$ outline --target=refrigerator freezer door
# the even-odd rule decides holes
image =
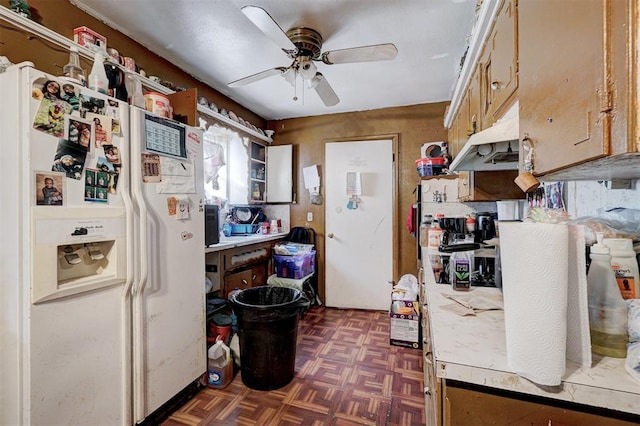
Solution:
[[[131,118],[132,138],[132,183],[134,198],[139,209],[137,219],[140,247],[139,269],[136,274],[133,297],[134,333],[134,420],[139,422],[206,372],[204,219],[203,199],[204,195],[202,145],[202,130],[176,124],[164,130],[153,121],[154,130],[176,142],[180,136],[175,133],[176,125],[183,127],[188,159],[182,159],[147,151],[146,111],[132,107]],[[168,151],[177,152],[169,146]]]
[[[110,135],[109,144],[123,151],[127,150],[126,139],[120,136],[128,132],[128,104],[109,109],[108,97],[71,84],[63,94],[67,82],[34,69],[25,64],[19,64],[0,75],[0,93],[4,94],[0,108],[0,125],[3,141],[3,166],[0,170],[4,206],[0,210],[0,283],[0,310],[2,314],[0,340],[0,376],[2,380],[2,406],[0,410],[0,424],[128,424],[128,380],[125,366],[128,362],[127,311],[123,300],[126,272],[125,203],[122,190],[104,185],[105,198],[85,199],[86,176],[89,169],[97,170],[97,162],[105,156],[104,145],[82,145],[72,132],[73,121],[95,130],[95,122],[82,118],[81,111],[89,112],[79,99],[103,104],[94,113],[119,124],[118,131]],[[87,254],[95,251],[104,248],[103,257],[98,259]],[[76,232],[75,226],[82,222],[86,232]],[[102,224],[103,229],[89,228],[89,224]],[[54,185],[48,184],[48,178],[54,179]]]

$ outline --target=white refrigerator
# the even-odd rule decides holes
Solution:
[[[34,69],[32,63],[20,63],[0,75],[1,192],[0,231],[0,424],[131,424],[138,423],[206,371],[202,181],[202,131],[146,114],[120,101]]]

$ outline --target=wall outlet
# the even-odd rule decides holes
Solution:
[[[313,213],[311,212],[307,212],[307,222],[312,222],[313,220]]]

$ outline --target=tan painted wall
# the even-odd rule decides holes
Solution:
[[[415,202],[416,196],[413,192],[419,180],[414,161],[420,156],[420,145],[424,142],[446,140],[446,130],[443,126],[443,118],[448,102],[428,104],[328,115],[282,120],[269,122],[269,127],[275,131],[274,144],[294,144],[295,191],[297,195],[297,203],[291,205],[291,226],[309,226],[315,229],[317,241],[319,282],[321,296],[324,297],[324,205],[312,205],[302,178],[302,169],[313,164],[318,164],[320,175],[323,180],[324,142],[331,140],[355,140],[379,136],[398,135],[398,179],[397,186],[398,198],[396,231],[398,235],[399,247],[393,249],[399,275],[394,280],[407,273],[417,274],[416,251],[416,240],[406,230],[406,220],[409,206]],[[310,223],[306,222],[307,212],[313,212],[314,221]]]

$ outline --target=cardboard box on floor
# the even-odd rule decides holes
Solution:
[[[422,330],[419,311],[419,303],[416,301],[399,301],[397,300],[392,302],[389,312],[390,324],[390,345],[400,346],[418,349],[422,348]]]

